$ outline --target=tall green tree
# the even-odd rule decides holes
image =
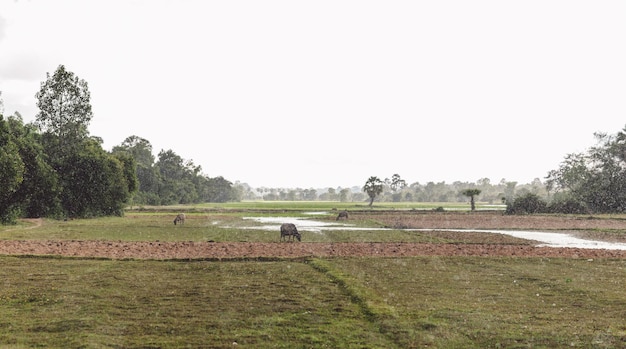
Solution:
[[[36,117],[36,124],[42,132],[41,140],[51,165],[58,175],[60,188],[59,198],[65,215],[76,217],[88,217],[106,215],[121,215],[124,207],[135,189],[136,182],[133,178],[135,170],[134,163],[127,158],[113,156],[102,149],[101,141],[96,137],[89,137],[88,126],[93,116],[90,100],[90,94],[87,83],[60,65],[51,76],[48,72],[46,81],[42,82],[40,90],[36,95],[40,111]]]
[[[375,198],[382,193],[384,188],[384,184],[382,180],[375,176],[371,176],[366,182],[362,190],[368,195],[370,199],[369,206],[371,207]]]
[[[61,152],[64,147],[74,144],[88,136],[88,126],[93,116],[88,85],[86,81],[79,78],[71,72],[66,70],[64,65],[59,65],[53,75],[46,74],[47,78],[41,85],[40,90],[36,95],[39,112],[36,116],[36,122],[42,131],[54,135]]]

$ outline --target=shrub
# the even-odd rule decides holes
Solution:
[[[547,203],[537,195],[532,193],[528,193],[521,196],[517,197],[511,202],[507,202],[506,214],[528,214],[541,213],[548,212]]]

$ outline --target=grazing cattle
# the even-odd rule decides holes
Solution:
[[[337,217],[336,220],[343,219],[347,220],[348,218],[348,214],[347,210],[343,210],[345,211],[340,212]]]
[[[298,241],[301,241],[301,236],[296,227],[293,223],[283,223],[280,228],[281,234],[281,241],[284,239],[288,239],[293,240],[294,235]]]
[[[175,226],[177,223],[184,224],[186,218],[184,213],[179,213],[175,218],[173,222]]]

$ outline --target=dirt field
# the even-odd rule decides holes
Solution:
[[[293,258],[313,256],[320,257],[345,256],[469,256],[557,257],[580,258],[626,258],[626,251],[570,248],[535,247],[531,241],[519,241],[503,235],[495,234],[463,234],[467,240],[461,243],[447,244],[403,243],[335,243],[280,242],[269,243],[221,242],[127,242],[105,241],[18,241],[5,240],[0,241],[0,255],[55,255],[79,257],[94,257],[120,259],[207,259],[288,257]],[[572,232],[581,237],[614,241],[625,241],[624,235],[597,231],[601,230],[626,230],[626,219],[595,219],[564,217],[536,216],[505,216],[498,214],[459,214],[419,213],[417,214],[392,214],[368,215],[368,219],[372,219],[394,228],[491,229],[561,230],[565,232]],[[433,232],[434,235],[455,234],[448,232]]]

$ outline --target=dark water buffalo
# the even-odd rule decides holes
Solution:
[[[280,228],[281,234],[281,241],[284,239],[288,239],[293,240],[294,235],[298,241],[301,241],[301,236],[296,227],[293,223],[283,223]]]
[[[175,218],[173,222],[175,226],[177,223],[184,224],[186,218],[184,213],[179,213]]]
[[[339,212],[339,213],[336,219],[337,220],[342,219],[347,220],[348,218],[348,214],[347,210],[346,210]]]

